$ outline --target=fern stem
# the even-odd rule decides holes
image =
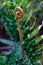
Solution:
[[[19,18],[16,18],[16,22],[19,34],[20,42],[21,43],[22,43],[23,38],[22,37],[22,32],[20,26],[18,19]],[[24,46],[21,44],[22,53],[22,58],[24,61]]]

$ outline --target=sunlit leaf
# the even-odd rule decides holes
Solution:
[[[41,29],[42,25],[41,25],[37,27],[32,33],[28,34],[28,38],[30,39],[34,37],[39,31]]]
[[[41,44],[37,47],[36,48],[36,52],[41,51],[43,48],[43,44]]]
[[[26,18],[27,18],[26,23],[27,25],[27,23],[30,19],[32,15],[33,11],[31,10],[28,14]]]

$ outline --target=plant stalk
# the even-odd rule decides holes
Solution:
[[[20,26],[20,24],[18,18],[16,18],[16,22],[19,34],[20,42],[21,43],[22,43],[23,38],[22,37],[22,32]],[[22,53],[22,58],[24,61],[24,46],[21,44]]]

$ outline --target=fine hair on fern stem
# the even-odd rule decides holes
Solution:
[[[20,24],[18,19],[23,17],[24,13],[22,9],[23,8],[21,8],[18,6],[16,6],[14,10],[14,11],[16,18],[16,22],[18,29],[20,41],[20,43],[22,43],[23,38],[22,37],[22,30],[21,32]],[[24,46],[21,44],[22,53],[22,58],[24,61]]]

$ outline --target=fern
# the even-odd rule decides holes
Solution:
[[[31,32],[31,26],[30,23],[27,22],[29,21],[33,13],[33,10],[31,9],[29,10],[30,12],[27,12],[27,9],[28,9],[28,4],[31,4],[31,3],[28,3],[28,1],[25,0],[22,0],[20,1],[20,0],[13,0],[13,2],[5,0],[5,2],[3,3],[3,5],[1,6],[1,11],[2,11],[1,18],[3,18],[3,23],[4,23],[5,28],[9,36],[10,36],[11,39],[12,39],[12,41],[6,40],[5,39],[3,40],[3,39],[0,39],[0,42],[3,42],[3,43],[11,46],[11,53],[7,55],[6,54],[3,54],[3,56],[2,57],[4,57],[5,56],[7,59],[4,63],[2,62],[3,59],[0,58],[0,61],[3,65],[38,65],[38,63],[37,62],[38,60],[41,60],[41,58],[38,52],[38,50],[40,51],[40,50],[43,49],[43,45],[42,46],[34,47],[35,44],[39,43],[43,39],[43,35],[39,36],[38,38],[35,38],[35,37],[38,33],[42,26],[42,25],[40,25],[38,27],[36,27],[36,29]],[[20,40],[19,40],[19,33],[17,28],[17,25],[16,25],[16,19],[14,14],[14,9],[16,6],[20,6],[23,9],[24,12],[24,17],[23,18],[19,19],[20,22],[21,30],[22,30],[22,36],[23,36],[23,40],[22,40],[22,43],[20,44]],[[24,45],[25,58],[24,61],[22,60],[22,50],[21,50],[21,44],[23,44]],[[3,10],[3,7],[6,6],[6,10]],[[28,26],[27,27],[24,26],[28,23]],[[38,57],[39,56],[40,59],[37,59]],[[30,5],[29,6],[30,6]],[[42,47],[42,48],[41,47]],[[40,48],[41,48],[41,49]],[[6,53],[6,52],[5,52]],[[1,56],[1,55],[0,55]]]

